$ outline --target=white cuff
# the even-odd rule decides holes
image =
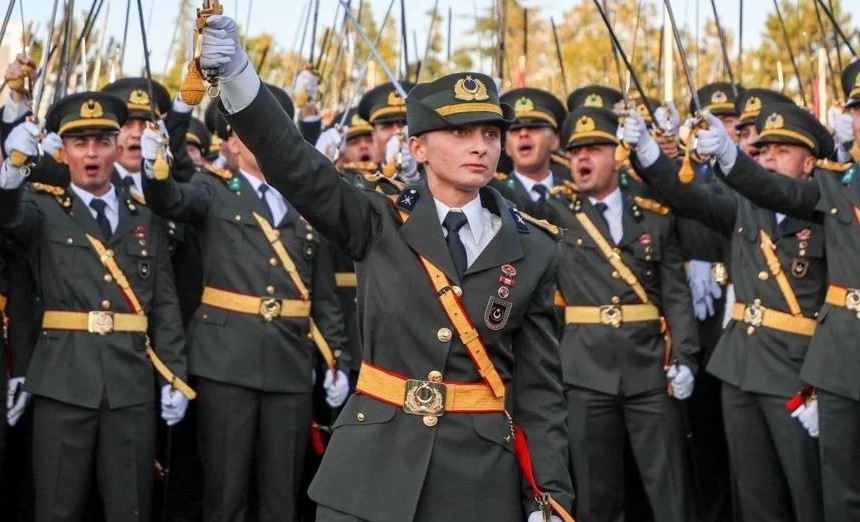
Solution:
[[[637,147],[636,152],[639,162],[643,168],[647,168],[653,165],[659,157],[660,153],[660,146],[652,139],[644,138],[648,140],[643,147]]]
[[[26,115],[29,110],[29,106],[26,101],[16,102],[12,100],[11,96],[9,96],[6,101],[2,113],[2,121],[5,123],[14,123]]]
[[[736,162],[738,154],[738,150],[737,146],[734,146],[725,153],[722,157],[718,158],[717,164],[718,163],[723,174],[727,176],[733,168]]]
[[[221,93],[220,97],[225,110],[230,114],[235,114],[246,108],[252,103],[258,92],[260,87],[261,81],[257,73],[248,63],[245,67],[239,74],[230,79],[222,79],[219,83]]]
[[[23,184],[25,177],[20,168],[14,167],[10,164],[10,160],[6,159],[0,169],[0,188],[7,190],[11,190],[19,188]]]
[[[185,103],[181,100],[180,94],[177,94],[172,103],[172,109],[178,113],[184,114],[188,114],[192,112],[193,106],[189,105]]]

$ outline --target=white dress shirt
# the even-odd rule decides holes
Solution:
[[[533,180],[533,179],[521,174],[515,170],[513,173],[516,178],[523,186],[533,201],[537,202],[541,195],[533,189],[535,185],[539,184],[543,185],[548,189],[554,187],[552,173],[549,171],[546,177],[538,181]]]
[[[83,202],[94,218],[96,218],[97,214],[96,210],[90,206],[90,202],[94,199],[101,199],[106,203],[105,214],[110,224],[112,233],[116,231],[118,225],[119,215],[119,201],[116,190],[113,186],[106,194],[97,198],[91,193],[71,183],[70,186],[74,192]]]
[[[269,188],[265,194],[264,200],[271,212],[274,221],[273,225],[276,226],[283,220],[287,213],[288,207],[285,198],[272,186],[268,184]],[[239,172],[243,175],[246,180],[253,188],[256,197],[263,199],[259,189],[264,181],[241,170]]]
[[[476,196],[474,199],[459,209],[449,207],[434,198],[440,226],[450,210],[461,211],[467,217],[467,223],[459,230],[458,234],[465,247],[467,258],[467,268],[475,261],[490,242],[501,227],[501,218],[482,207],[480,197]],[[443,234],[447,236],[447,231],[443,228]]]
[[[602,200],[602,203],[606,204],[607,208],[603,214],[608,224],[611,237],[616,244],[620,242],[623,236],[622,216],[623,214],[623,200],[620,188],[616,188],[615,190]],[[601,201],[589,196],[589,201],[593,205]]]

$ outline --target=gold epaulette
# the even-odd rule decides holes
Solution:
[[[48,194],[54,196],[61,196],[65,194],[66,190],[65,188],[58,186],[46,184],[38,182],[32,182],[30,185],[35,191]]]
[[[379,169],[379,165],[377,163],[368,161],[364,162],[359,161],[357,162],[352,162],[344,164],[343,167],[344,170],[350,170],[364,172],[375,172]]]
[[[494,178],[497,180],[501,181],[505,181],[507,180],[509,176],[502,172],[498,172],[498,171],[494,173]]]
[[[519,214],[523,219],[523,220],[545,231],[558,240],[561,234],[561,228],[544,219],[538,219],[519,210]]]
[[[669,207],[651,199],[638,196],[634,196],[634,201],[638,207],[662,215],[667,215],[671,210]]]
[[[570,162],[568,158],[554,151],[551,155],[551,161],[561,165],[565,167],[570,168]]]
[[[374,173],[364,173],[362,176],[365,181],[376,186],[379,193],[384,191],[378,187],[381,184],[385,184],[393,187],[399,193],[406,187],[405,183],[393,179],[381,173],[378,170]]]
[[[204,167],[205,171],[220,178],[224,180],[229,180],[234,177],[233,173],[226,169],[218,168],[211,165],[205,165]]]
[[[826,159],[820,159],[816,161],[816,167],[833,172],[842,173],[848,170],[852,167],[853,163],[845,163],[837,162]]]
[[[136,202],[141,205],[146,205],[146,201],[144,197],[134,192],[130,191],[129,190],[129,194],[132,200]]]

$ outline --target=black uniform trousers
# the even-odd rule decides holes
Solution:
[[[722,388],[722,407],[733,477],[737,484],[739,510],[744,521],[769,522],[817,522],[822,520],[822,488],[819,470],[818,444],[796,419],[790,417],[785,405],[787,398],[746,392],[724,382]]]
[[[35,478],[37,482],[35,516],[36,522],[62,522],[89,521],[98,517],[86,512],[91,490],[91,477],[94,470],[97,485],[104,507],[105,519],[111,521],[132,520],[146,522],[151,520],[151,508],[156,416],[154,402],[118,409],[88,409],[37,396],[33,401],[33,457]]]
[[[689,499],[679,493],[687,490],[683,483],[689,479],[685,463],[684,440],[681,423],[680,403],[668,396],[665,390],[659,389],[632,396],[612,395],[572,386],[566,391],[571,465],[576,493],[576,512],[578,518],[590,522],[620,522],[624,520],[624,457],[625,433],[628,437],[655,520],[663,522],[690,522]]]
[[[249,485],[252,480],[252,469],[256,469],[258,489],[258,516],[260,522],[292,522],[297,519],[297,501],[311,425],[312,398],[310,393],[271,393],[198,378],[198,438],[204,478],[203,519],[208,522],[247,522]]]
[[[825,521],[830,522],[852,521],[860,520],[860,402],[818,389],[819,425],[820,430],[819,449],[822,466],[822,482],[824,501]]]

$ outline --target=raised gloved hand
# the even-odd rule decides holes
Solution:
[[[141,137],[141,154],[144,160],[145,168],[147,176],[151,177],[153,164],[157,158],[160,149],[163,158],[166,162],[172,157],[169,148],[169,139],[164,121],[160,120],[157,122],[158,130],[152,128],[148,125],[144,130]]]
[[[853,118],[851,114],[841,112],[835,108],[831,108],[828,113],[829,118],[832,116],[831,125],[834,131],[834,139],[837,145],[850,150],[850,144],[854,141]],[[833,115],[830,111],[834,111]]]
[[[660,148],[650,133],[644,121],[637,111],[633,109],[627,111],[627,114],[623,124],[621,133],[623,141],[635,149],[639,161],[642,166],[646,168],[650,166],[658,159],[660,152]]]
[[[819,424],[817,399],[810,399],[805,405],[801,405],[791,413],[791,417],[797,419],[807,431],[811,437],[818,438],[819,434]]]
[[[677,136],[680,123],[680,115],[673,101],[669,101],[656,109],[654,115],[659,126],[663,131],[665,133],[675,136]]]
[[[212,72],[222,80],[228,80],[238,75],[248,65],[248,59],[243,49],[238,42],[238,33],[235,21],[227,16],[213,15],[206,18],[206,26],[202,31],[200,58],[199,56],[200,67],[206,72]]]
[[[715,314],[713,300],[718,299],[722,296],[722,289],[716,281],[713,276],[710,262],[692,259],[688,264],[687,277],[688,284],[690,288],[692,301],[696,318],[701,321]]]
[[[323,383],[323,387],[326,392],[326,401],[329,406],[333,408],[340,407],[345,401],[349,392],[349,384],[347,375],[342,370],[337,370],[336,374],[331,370],[326,370]]]
[[[543,522],[544,518],[543,517],[543,513],[539,511],[534,511],[529,514],[526,522]],[[563,522],[560,518],[555,515],[551,515],[552,522]]]
[[[318,77],[310,70],[305,67],[296,77],[293,87],[293,96],[296,103],[299,107],[303,106],[308,103],[314,103],[318,89]]]
[[[43,152],[48,155],[52,156],[56,156],[57,151],[63,146],[63,142],[61,137],[55,132],[51,132],[46,135],[42,142]]]
[[[23,414],[29,401],[30,394],[22,389],[26,381],[23,376],[9,379],[7,391],[7,422],[9,426],[14,426]]]
[[[398,175],[401,180],[407,183],[412,183],[417,182],[420,176],[417,163],[412,156],[408,146],[408,140],[402,139],[401,135],[406,135],[407,130],[404,128],[402,133],[398,132],[391,136],[386,145],[386,163],[394,162],[398,167]]]
[[[7,154],[13,150],[18,151],[28,156],[37,156],[41,130],[37,124],[30,121],[26,121],[14,127],[9,134],[5,142],[5,147]]]
[[[36,78],[36,71],[38,67],[34,60],[25,54],[19,53],[13,62],[8,65],[4,76],[7,83],[11,90],[18,95],[16,101],[20,101],[23,99],[28,99],[30,94],[27,90],[28,82],[31,87]]]
[[[673,364],[668,369],[666,375],[670,382],[674,398],[680,400],[684,400],[690,397],[693,391],[694,385],[694,377],[690,368],[682,364]]]
[[[721,120],[706,110],[702,112],[702,116],[708,125],[708,129],[702,129],[697,132],[696,151],[701,157],[714,156],[718,163],[724,173],[728,173],[732,168],[736,162],[738,151],[737,146],[733,141]]]
[[[181,393],[174,389],[168,383],[161,387],[161,416],[168,426],[173,426],[182,420],[186,412],[188,405],[188,399]]]
[[[343,139],[346,132],[346,127],[344,127],[343,133],[335,126],[333,126],[322,132],[316,142],[315,148],[321,152],[333,162],[345,151],[345,140]]]

